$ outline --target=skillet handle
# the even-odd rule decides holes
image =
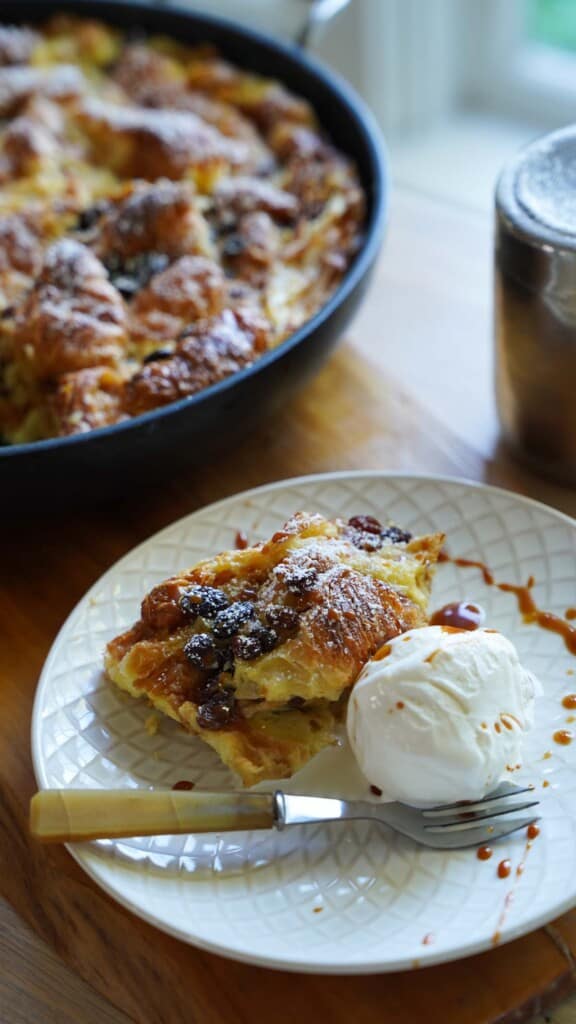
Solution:
[[[203,0],[193,6],[208,13],[235,19],[258,30],[265,31],[282,38],[292,40],[303,49],[307,49],[316,39],[331,20],[349,4],[350,0],[240,0]],[[162,8],[171,0],[155,0],[155,6]]]

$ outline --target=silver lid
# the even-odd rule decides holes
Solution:
[[[537,140],[521,150],[505,168],[498,182],[496,194],[497,228],[497,259],[500,269],[531,290],[574,291],[576,304],[576,126],[569,126]]]

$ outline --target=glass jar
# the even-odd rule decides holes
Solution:
[[[576,125],[539,139],[521,151],[502,172],[496,191],[495,291],[496,384],[498,407],[504,439],[533,469],[563,482],[576,483]]]

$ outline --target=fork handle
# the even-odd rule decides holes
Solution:
[[[30,808],[30,831],[35,838],[43,842],[68,842],[106,838],[261,829],[270,829],[276,824],[274,794],[246,793],[218,793],[181,791],[119,790],[65,790],[41,790],[32,798]]]

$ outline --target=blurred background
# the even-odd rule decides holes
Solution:
[[[394,180],[406,186],[482,209],[492,209],[494,183],[501,167],[517,148],[537,135],[576,119],[576,0],[351,0],[315,40],[310,48],[347,78],[368,101],[387,137]],[[309,6],[306,0],[210,0],[209,9],[250,21],[263,29],[293,37]],[[343,0],[331,0],[334,8],[340,7]]]

